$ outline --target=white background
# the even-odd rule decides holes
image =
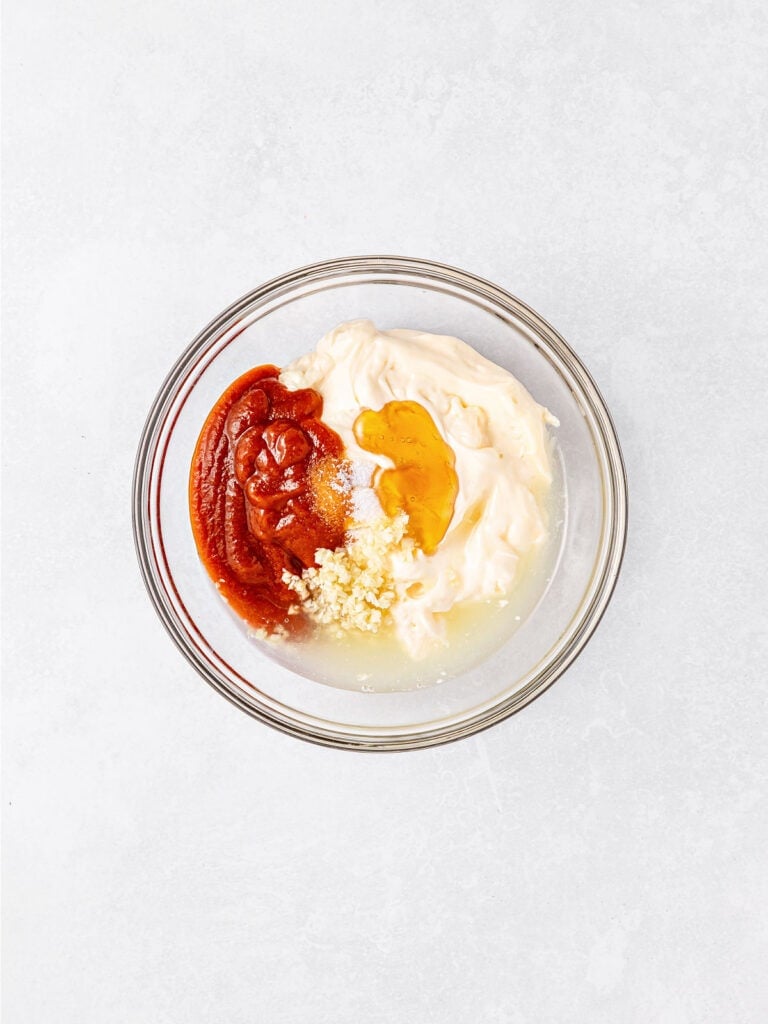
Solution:
[[[768,1019],[765,710],[766,347],[768,18],[759,2],[354,2],[8,1],[5,13],[5,939],[6,1024],[356,1024],[360,1022],[666,1024],[761,1022]],[[260,727],[202,683],[168,640],[140,584],[130,530],[130,472],[143,420],[164,374],[195,333],[232,300],[271,276],[320,258],[370,252],[432,257],[486,276],[523,298],[562,331],[593,372],[615,417],[630,478],[631,526],[624,571],[612,605],[589,648],[564,678],[522,714],[473,739],[424,753],[364,756],[316,748]]]

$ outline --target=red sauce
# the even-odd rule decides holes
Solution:
[[[340,547],[344,539],[343,516],[322,514],[310,483],[323,467],[342,458],[344,446],[336,433],[320,421],[323,398],[313,389],[290,391],[276,379],[280,369],[269,364],[249,370],[226,389],[209,414],[196,445],[190,473],[189,496],[191,522],[198,553],[213,581],[235,612],[252,625],[273,632],[280,625],[294,634],[306,625],[301,615],[287,615],[296,598],[281,579],[285,569],[296,575],[315,564],[316,549]]]

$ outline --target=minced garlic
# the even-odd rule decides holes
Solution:
[[[284,571],[283,582],[300,597],[303,610],[317,623],[337,626],[338,634],[351,629],[369,632],[378,632],[397,596],[390,564],[393,552],[409,555],[415,552],[414,542],[404,537],[408,517],[401,515],[393,519],[380,519],[359,526],[350,531],[346,546],[335,551],[321,549],[316,552],[317,568],[306,569],[300,577]]]

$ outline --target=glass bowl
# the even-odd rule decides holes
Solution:
[[[626,479],[618,441],[607,409],[588,372],[562,338],[537,313],[498,286],[454,268],[419,259],[375,256],[331,260],[299,269],[268,282],[233,304],[200,333],[175,364],[153,403],[140,442],[134,476],[133,509],[134,534],[142,575],[156,610],[176,645],[207,682],[248,714],[287,733],[325,745],[363,750],[389,750],[422,747],[470,735],[521,709],[558,678],[581,651],[598,624],[613,591],[623,555],[627,518]],[[371,693],[342,689],[307,679],[272,660],[256,645],[217,594],[197,556],[188,517],[187,484],[191,456],[204,419],[224,388],[247,369],[262,362],[282,365],[313,348],[321,336],[342,321],[367,317],[382,328],[409,328],[459,337],[511,372],[561,421],[554,433],[558,503],[553,522],[556,551],[537,600],[514,633],[479,665],[431,687],[403,692]]]

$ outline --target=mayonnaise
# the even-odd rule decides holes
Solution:
[[[548,530],[545,500],[553,478],[547,425],[557,425],[557,420],[535,401],[515,377],[456,338],[408,330],[380,331],[368,320],[356,320],[340,325],[322,338],[315,351],[284,367],[279,379],[290,389],[313,387],[324,397],[322,419],[340,435],[354,464],[390,468],[390,460],[359,448],[352,427],[362,409],[378,410],[392,400],[419,402],[429,413],[453,453],[459,484],[452,520],[435,553],[392,552],[392,575],[398,598],[391,610],[399,640],[414,657],[422,657],[445,639],[445,614],[459,603],[503,598],[515,588],[525,557],[544,544]]]

